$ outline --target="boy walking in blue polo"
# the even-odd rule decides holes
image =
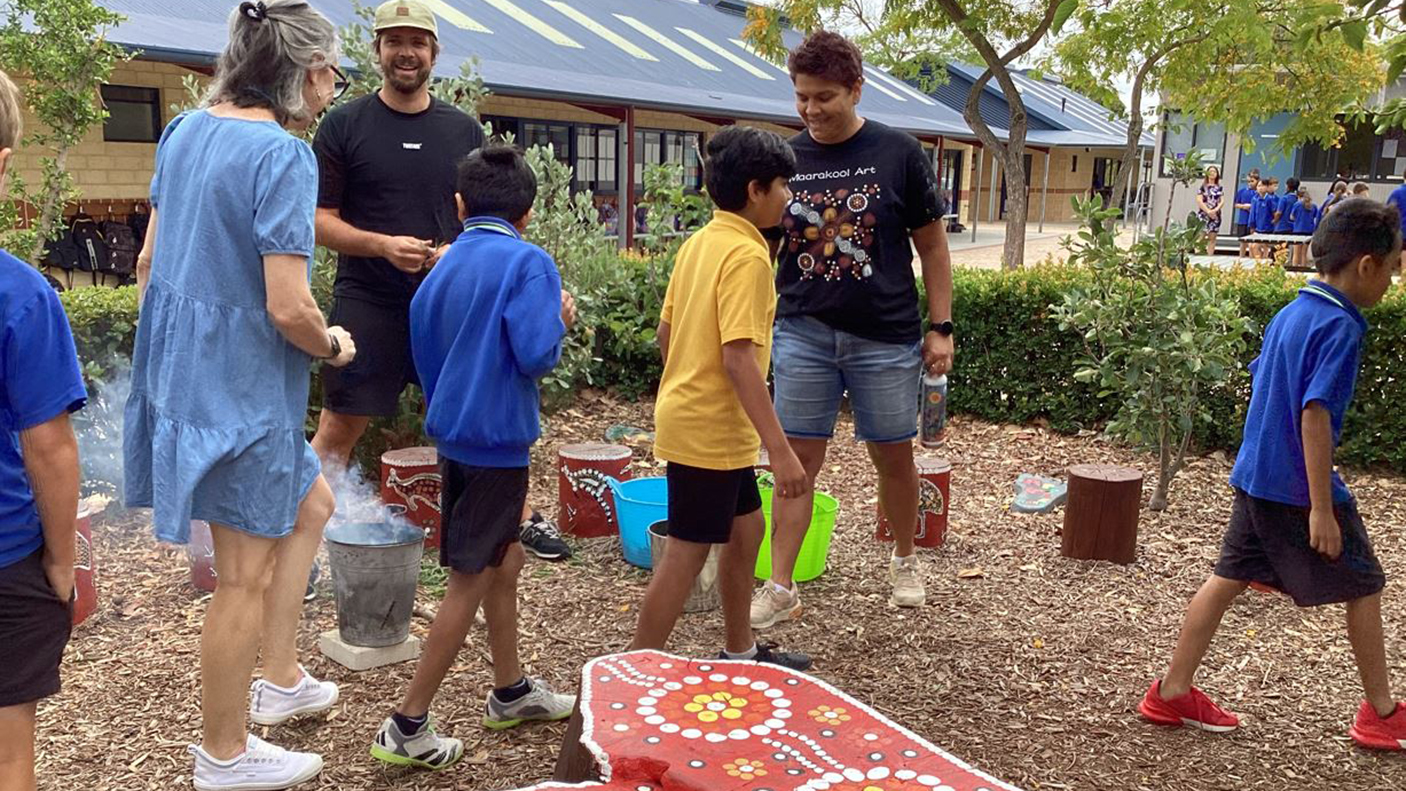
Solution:
[[[1260,356],[1251,364],[1252,392],[1242,445],[1229,481],[1235,490],[1233,511],[1215,571],[1191,601],[1170,667],[1161,679],[1153,682],[1138,709],[1152,723],[1176,727],[1187,725],[1213,732],[1234,731],[1240,721],[1191,684],[1226,609],[1251,582],[1283,590],[1300,607],[1346,602],[1347,629],[1365,692],[1349,736],[1362,747],[1391,750],[1406,749],[1406,703],[1396,703],[1391,694],[1383,635],[1380,596],[1386,581],[1350,491],[1334,470],[1333,455],[1354,390],[1366,324],[1359,309],[1378,304],[1400,268],[1402,241],[1397,214],[1382,203],[1349,199],[1330,212],[1313,237],[1312,254],[1321,279],[1310,282],[1268,325]]]

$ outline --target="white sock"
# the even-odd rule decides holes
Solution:
[[[735,653],[725,650],[723,652],[727,659],[738,660],[749,660],[755,658],[758,653],[758,649],[755,642],[747,651],[739,653]]]
[[[790,586],[784,586],[778,583],[768,580],[769,584],[776,590],[783,593],[791,593],[794,588],[794,583]]]

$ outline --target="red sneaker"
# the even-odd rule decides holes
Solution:
[[[1160,680],[1156,680],[1151,686],[1138,707],[1139,711],[1146,719],[1155,724],[1174,727],[1186,725],[1210,732],[1220,733],[1232,731],[1239,726],[1238,716],[1224,710],[1197,688],[1193,686],[1188,693],[1169,700],[1160,695]]]
[[[1354,723],[1349,730],[1349,736],[1362,747],[1385,750],[1406,750],[1406,703],[1398,702],[1393,714],[1385,718],[1380,717],[1372,705],[1364,700],[1360,707]]]

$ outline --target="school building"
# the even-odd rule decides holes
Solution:
[[[1282,113],[1252,126],[1246,138],[1228,133],[1221,124],[1199,123],[1171,110],[1165,111],[1156,138],[1157,162],[1153,185],[1153,218],[1163,217],[1171,197],[1173,219],[1180,220],[1196,210],[1196,183],[1171,195],[1172,182],[1166,175],[1167,162],[1199,150],[1205,163],[1220,167],[1228,207],[1235,190],[1243,185],[1244,175],[1257,168],[1263,177],[1278,177],[1280,195],[1284,192],[1286,179],[1293,176],[1308,188],[1314,202],[1321,205],[1335,181],[1364,182],[1370,187],[1370,197],[1383,201],[1406,178],[1406,129],[1391,129],[1378,135],[1372,122],[1347,123],[1344,139],[1335,147],[1311,142],[1288,151],[1280,151],[1276,143],[1292,116]],[[1379,106],[1389,100],[1406,94],[1406,79],[1384,88],[1369,106]],[[1222,211],[1221,235],[1232,234],[1233,212]]]
[[[700,151],[707,135],[730,123],[756,124],[789,135],[801,130],[787,71],[754,53],[741,39],[747,5],[740,0],[425,0],[439,17],[442,51],[435,73],[451,77],[472,59],[491,93],[478,112],[498,132],[511,132],[522,146],[550,142],[559,158],[573,167],[577,185],[632,218],[647,164],[671,162],[682,165],[687,188],[701,187]],[[69,155],[68,164],[84,197],[78,210],[100,219],[120,220],[145,203],[156,143],[175,106],[187,103],[184,78],[207,79],[227,36],[228,17],[236,0],[102,0],[102,4],[127,18],[108,37],[138,54],[136,59],[118,68],[101,92],[112,117]],[[1109,191],[1127,127],[1102,107],[1051,79],[1018,74],[1016,79],[1030,118],[1026,164],[1031,221],[1069,221],[1069,196],[1102,193],[1112,202],[1122,202]],[[878,69],[867,66],[861,114],[914,135],[929,149],[960,223],[1004,218],[1007,198],[1000,163],[984,151],[960,114],[970,87],[981,68],[953,63],[948,83],[929,94]],[[994,79],[981,97],[981,115],[1004,140],[1010,110]],[[315,0],[314,5],[340,27],[355,21],[353,0]],[[15,165],[27,182],[38,180],[37,157],[19,150]],[[787,45],[799,43],[799,34],[787,33]],[[635,223],[618,223],[627,236]]]

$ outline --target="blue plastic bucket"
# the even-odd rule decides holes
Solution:
[[[652,557],[648,531],[650,525],[667,519],[667,480],[663,476],[639,478],[623,482],[612,478],[607,480],[614,495],[624,558],[630,563],[641,568],[652,569]]]

